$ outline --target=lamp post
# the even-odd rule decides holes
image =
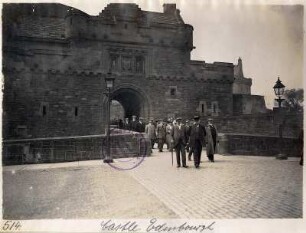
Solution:
[[[284,100],[282,97],[284,93],[285,88],[285,84],[284,86],[278,76],[278,81],[277,79],[276,83],[273,88],[276,96],[279,98],[275,99],[278,103],[278,113],[280,117],[279,120],[280,120],[279,127],[279,154],[275,157],[278,159],[287,159],[287,157],[286,155],[282,153],[283,145],[283,122],[284,124],[282,117],[281,104]]]
[[[110,107],[112,91],[114,84],[115,79],[110,72],[109,72],[105,78],[106,88],[107,92],[105,93],[107,97],[107,119],[106,138],[106,156],[103,161],[105,163],[112,163],[113,161],[110,151]]]
[[[278,97],[278,99],[274,99],[278,102],[279,106],[279,111],[281,108],[281,104],[284,99],[280,98],[283,96],[285,87],[282,83],[282,80],[281,82],[278,76],[278,81],[277,79],[276,83],[273,88],[276,96]]]

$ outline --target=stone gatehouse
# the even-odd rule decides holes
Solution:
[[[208,63],[191,60],[191,53],[193,49],[193,27],[184,22],[175,4],[164,4],[164,12],[151,12],[142,10],[135,4],[108,4],[98,16],[91,16],[77,9],[62,4],[52,3],[38,4],[3,4],[3,63],[4,85],[3,120],[3,135],[5,139],[89,135],[104,133],[106,115],[105,78],[109,74],[115,78],[113,98],[123,106],[125,117],[133,115],[156,119],[180,115],[184,118],[190,118],[196,113],[202,116],[232,116],[237,114],[258,113],[267,112],[263,96],[251,96],[252,80],[243,76],[242,61],[238,58],[238,64],[223,62]]]

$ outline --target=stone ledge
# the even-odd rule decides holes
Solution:
[[[106,148],[106,135],[90,135],[82,136],[60,137],[45,138],[25,139],[3,140],[3,163],[6,165],[14,164],[37,163],[46,163],[61,162],[85,160],[100,159],[105,158]],[[144,134],[123,130],[112,130],[111,141],[111,152],[113,158],[132,157],[149,156],[151,153],[151,148],[149,140],[145,136]]]

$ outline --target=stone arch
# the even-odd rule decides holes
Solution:
[[[150,106],[149,99],[146,93],[140,88],[134,85],[130,84],[122,84],[117,86],[116,86],[112,93],[112,100],[116,100],[123,106],[125,114],[125,117],[131,118],[132,115],[136,115],[138,117],[142,117],[147,120],[150,116]],[[107,100],[106,96],[104,96],[103,101],[103,109],[106,109]],[[104,120],[105,123],[106,121],[106,111],[102,111],[104,112],[103,116]]]

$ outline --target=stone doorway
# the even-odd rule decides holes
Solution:
[[[149,110],[148,101],[146,97],[140,92],[132,88],[119,88],[113,92],[112,101],[114,103],[119,103],[122,107],[123,112],[122,117],[131,119],[133,115],[137,116],[138,117],[148,118],[149,116]],[[112,108],[112,104],[111,107]],[[112,109],[111,110],[112,113]]]

